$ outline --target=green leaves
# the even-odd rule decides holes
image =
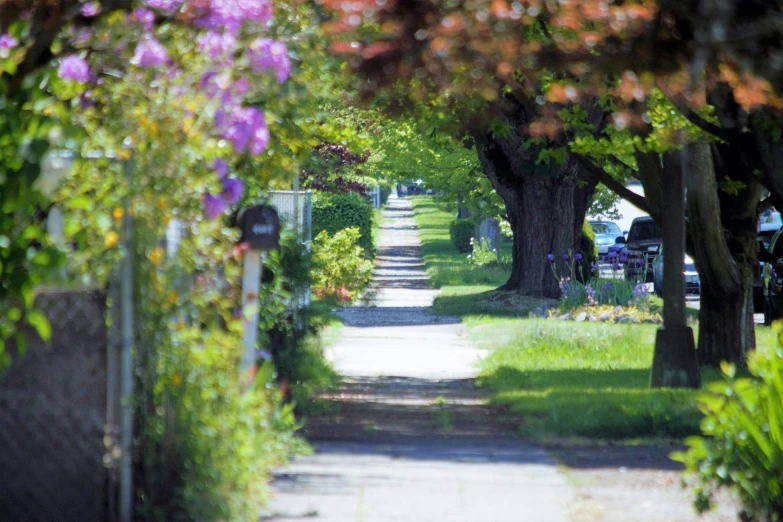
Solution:
[[[27,321],[36,331],[41,338],[43,340],[48,342],[51,338],[51,333],[52,333],[50,324],[46,317],[38,310],[32,310],[27,313]]]
[[[689,448],[687,452],[673,453],[671,457],[686,464],[686,473],[695,479],[695,507],[701,511],[709,510],[711,497],[720,488],[726,486],[733,490],[741,500],[743,510],[754,520],[783,520],[783,499],[780,479],[783,475],[783,353],[778,349],[753,353],[749,361],[750,378],[737,378],[734,365],[723,363],[721,369],[727,381],[715,383],[699,398],[700,408],[705,415],[701,425],[704,436],[690,438],[685,441]]]

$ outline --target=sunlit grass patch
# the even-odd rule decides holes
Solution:
[[[512,413],[520,416],[521,433],[536,438],[577,436],[604,439],[622,439],[646,437],[680,438],[697,432],[700,418],[695,402],[695,390],[649,389],[649,379],[655,336],[655,327],[650,325],[577,324],[543,320],[496,320],[477,319],[470,323],[470,333],[479,346],[489,346],[495,330],[506,343],[488,355],[482,362],[480,385],[496,391],[491,402],[509,406]],[[702,379],[713,380],[718,377],[715,372],[705,371]]]

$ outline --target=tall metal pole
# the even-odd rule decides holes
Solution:
[[[132,522],[133,516],[132,440],[133,434],[133,351],[134,329],[133,292],[133,257],[134,253],[133,224],[130,195],[133,179],[134,163],[132,157],[124,162],[124,171],[128,185],[128,194],[125,198],[122,226],[123,255],[120,266],[120,308],[121,326],[120,397],[121,410],[120,419],[120,447],[121,453],[119,465],[120,512],[119,517],[120,522]]]

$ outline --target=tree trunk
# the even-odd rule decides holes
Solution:
[[[688,181],[688,205],[689,227],[694,247],[693,258],[701,280],[701,299],[699,325],[698,352],[699,363],[717,367],[723,360],[745,366],[747,353],[756,347],[753,315],[752,282],[753,278],[752,262],[756,260],[756,210],[761,194],[760,185],[752,183],[734,193],[719,189],[717,179],[724,179],[724,172],[735,167],[730,149],[711,148],[709,144],[694,144],[689,146],[690,175]],[[713,154],[720,158],[720,168],[715,168]]]
[[[485,173],[504,202],[513,234],[512,274],[502,289],[536,297],[558,298],[561,292],[546,255],[555,255],[557,272],[564,275],[570,274],[562,255],[573,256],[578,249],[582,227],[591,198],[597,185],[596,181],[574,161],[568,157],[562,165],[552,164],[547,166],[537,165],[538,149],[527,144],[522,134],[513,131],[502,137],[487,135],[476,136],[477,152]]]

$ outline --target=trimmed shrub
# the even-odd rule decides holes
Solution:
[[[358,229],[360,236],[358,243],[364,250],[366,256],[372,258],[375,254],[372,236],[373,216],[373,209],[371,204],[363,197],[357,194],[333,194],[319,193],[314,196],[312,215],[312,225],[315,236],[324,231],[332,237],[339,231],[354,227]]]
[[[783,338],[783,321],[773,324],[779,339],[777,349],[758,350],[749,356],[748,366],[751,374],[750,378],[735,378],[735,367],[727,362],[721,365],[726,380],[714,383],[699,397],[700,409],[706,414],[701,423],[702,436],[687,438],[688,452],[672,454],[672,459],[685,463],[687,475],[693,480],[695,508],[701,512],[707,511],[717,490],[724,487],[736,494],[742,504],[741,521],[774,522],[783,520],[783,408],[783,353],[780,342]]]
[[[339,231],[333,237],[322,231],[313,242],[313,293],[319,298],[335,297],[340,304],[348,304],[354,300],[371,279],[373,267],[373,263],[365,257],[361,248],[358,244],[360,239],[359,230],[355,227]]]
[[[388,201],[390,195],[392,191],[392,187],[388,185],[381,185],[381,191],[380,195],[381,199],[381,205],[385,205]]]
[[[586,219],[583,224],[580,241],[580,251],[588,263],[597,263],[599,259],[595,236],[593,229],[589,222]]]
[[[458,219],[453,221],[452,221],[449,227],[449,234],[452,243],[459,253],[472,253],[473,247],[471,240],[474,234],[474,230],[475,226],[472,220],[468,219]]]

